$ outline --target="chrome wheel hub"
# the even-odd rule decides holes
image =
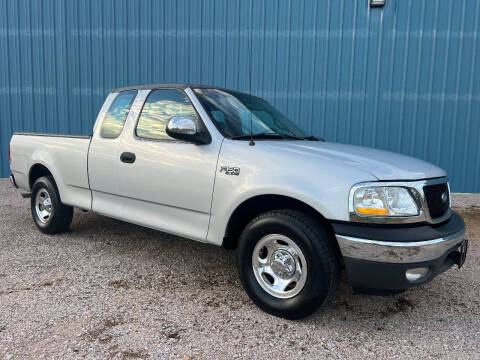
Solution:
[[[45,189],[41,189],[37,194],[35,200],[35,208],[37,217],[41,223],[46,223],[50,220],[52,213],[52,207],[51,198],[49,194]]]
[[[269,234],[259,240],[254,249],[252,256],[252,266],[257,281],[264,290],[271,295],[278,298],[290,298],[296,296],[304,287],[307,275],[307,266],[305,258],[301,250],[293,240],[286,236],[278,234]]]
[[[285,250],[276,250],[272,257],[271,266],[272,270],[275,274],[283,279],[288,279],[292,277],[295,271],[295,260],[289,252]]]

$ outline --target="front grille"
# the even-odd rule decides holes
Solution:
[[[426,200],[431,218],[438,218],[444,215],[448,211],[449,205],[449,193],[447,183],[442,183],[440,184],[428,185],[423,188]]]

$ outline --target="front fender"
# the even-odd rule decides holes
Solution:
[[[282,195],[302,202],[316,210],[327,219],[349,221],[348,200],[350,188],[358,182],[377,180],[372,175],[353,166],[349,166],[327,159],[307,159],[287,153],[273,153],[266,150],[260,141],[254,146],[248,146],[247,142],[225,140],[218,163],[212,204],[210,225],[206,241],[216,244],[221,244],[230,218],[237,207],[245,201],[253,197],[261,195]],[[221,169],[226,166],[231,166],[239,168],[238,174],[227,173]]]

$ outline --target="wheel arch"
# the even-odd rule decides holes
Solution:
[[[322,224],[327,230],[330,235],[335,247],[339,250],[337,241],[335,239],[334,232],[331,223],[317,210],[310,205],[302,201],[292,197],[284,195],[266,194],[253,196],[247,199],[238,205],[232,213],[227,223],[222,244],[225,249],[235,249],[237,245],[240,234],[244,227],[253,219],[260,214],[270,210],[283,209],[290,209],[300,211],[307,214]]]
[[[30,167],[30,168],[28,176],[29,188],[32,189],[33,185],[37,179],[43,176],[51,176],[55,180],[53,173],[49,170],[47,166],[41,163],[37,162]]]

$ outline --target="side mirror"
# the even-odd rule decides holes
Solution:
[[[168,121],[166,128],[166,133],[171,137],[175,139],[181,140],[198,144],[205,144],[209,143],[211,139],[208,132],[205,134],[206,131],[198,131],[196,123],[192,119],[178,116],[175,116]]]

